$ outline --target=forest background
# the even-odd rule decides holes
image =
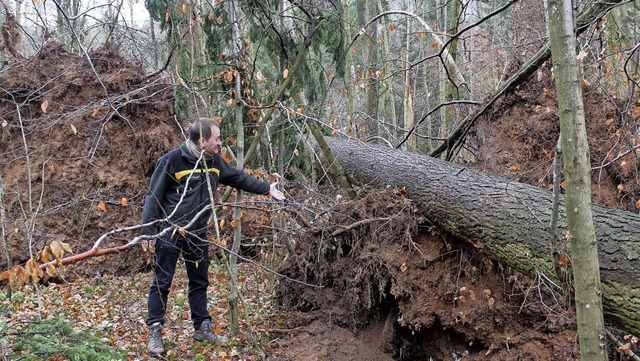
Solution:
[[[557,139],[553,79],[548,53],[548,27],[546,1],[347,1],[290,2],[286,1],[158,1],[95,3],[68,1],[2,1],[2,137],[0,175],[2,238],[6,257],[1,262],[5,282],[32,284],[15,293],[4,293],[3,304],[15,314],[16,307],[33,312],[29,320],[51,313],[44,300],[59,285],[40,286],[38,282],[80,281],[83,296],[77,302],[88,306],[91,293],[117,311],[117,301],[95,295],[94,289],[105,286],[87,277],[109,277],[133,274],[148,265],[149,257],[137,232],[146,183],[157,157],[180,142],[187,119],[206,115],[222,121],[226,159],[267,180],[280,175],[297,211],[256,198],[254,203],[238,192],[233,202],[221,193],[220,214],[212,229],[221,245],[231,251],[231,269],[235,269],[235,253],[253,257],[268,270],[276,269],[285,254],[295,254],[299,228],[309,228],[306,220],[328,223],[333,207],[356,196],[336,163],[320,164],[321,153],[314,150],[322,135],[337,135],[439,157],[546,188],[553,183],[552,163]],[[583,90],[601,112],[588,113],[591,134],[594,202],[636,213],[640,207],[638,167],[638,23],[639,1],[579,2],[575,4],[578,38],[577,51]],[[120,327],[119,348],[140,358],[139,326]],[[267,273],[254,279],[257,304],[267,304],[274,278]],[[146,279],[136,273],[123,287],[138,290],[143,300]],[[252,345],[251,351],[221,350],[221,357],[248,357],[264,347]],[[82,261],[70,260],[64,270],[52,259],[86,251]],[[61,297],[63,305],[80,292],[64,290]],[[18,349],[14,338],[5,337],[3,348]],[[235,287],[228,287],[231,304],[240,298]],[[114,330],[113,321],[106,321],[101,330]],[[507,120],[497,121],[502,112],[510,114]],[[531,125],[544,122],[545,132]],[[241,265],[256,273],[249,261]],[[544,134],[534,142],[532,132]]]

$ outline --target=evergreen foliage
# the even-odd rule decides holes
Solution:
[[[16,334],[13,340],[13,356],[9,356],[9,360],[23,360],[30,361],[47,360],[55,356],[73,361],[96,361],[127,360],[126,354],[107,345],[96,336],[75,331],[70,323],[62,318],[55,318],[50,320],[32,323],[30,329]]]

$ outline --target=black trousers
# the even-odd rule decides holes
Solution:
[[[188,236],[184,237],[177,232],[173,236],[169,235],[157,240],[155,250],[156,262],[154,266],[154,277],[149,292],[147,325],[151,325],[157,322],[164,324],[164,318],[166,311],[169,291],[174,275],[179,256],[182,252],[185,263],[188,279],[188,298],[192,320],[196,330],[204,320],[211,320],[207,307],[207,289],[209,285],[208,274],[209,265],[208,244],[204,235],[201,240],[196,237]]]

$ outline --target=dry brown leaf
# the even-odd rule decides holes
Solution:
[[[42,112],[46,114],[47,112],[48,106],[48,102],[46,99],[45,101],[41,103],[41,108]]]
[[[70,125],[71,131],[72,129],[73,134],[77,134],[77,129],[74,124],[71,123]]]
[[[490,298],[488,301],[488,307],[491,311],[493,308],[495,303],[495,299],[494,298]]]
[[[617,351],[626,355],[630,355],[631,351],[631,347],[632,347],[631,343],[627,343],[617,348]]]
[[[128,206],[128,202],[127,198],[124,198],[124,196],[121,200],[121,204],[123,207],[127,207]]]
[[[0,281],[4,281],[9,279],[10,277],[10,272],[8,271],[4,271],[0,273]]]
[[[289,73],[288,69],[284,69],[283,74],[283,79],[286,79],[288,76],[288,71]]]
[[[100,201],[101,202],[98,202],[97,206],[101,211],[106,212],[107,208],[106,210],[106,204],[104,202]]]
[[[259,82],[260,83],[266,83],[266,79],[263,74],[260,70],[257,70],[256,73],[256,78]]]
[[[47,245],[41,252],[40,258],[43,263],[45,263],[51,261],[52,259],[49,246]]]
[[[30,277],[23,267],[19,266],[16,269],[16,273],[17,279],[23,283],[24,284],[28,283]]]
[[[51,252],[57,260],[60,260],[64,254],[64,250],[62,245],[61,242],[55,240],[51,242],[49,246],[50,246]]]
[[[59,242],[60,245],[65,252],[69,253],[73,253],[72,249],[71,248],[67,243],[63,242]]]
[[[50,263],[45,266],[47,274],[50,276],[54,276],[56,272],[56,269],[54,265]]]

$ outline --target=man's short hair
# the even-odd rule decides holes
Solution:
[[[188,136],[191,141],[195,143],[201,139],[209,139],[211,136],[211,127],[214,126],[220,129],[220,123],[210,118],[202,117],[195,121],[189,126],[188,131]]]

